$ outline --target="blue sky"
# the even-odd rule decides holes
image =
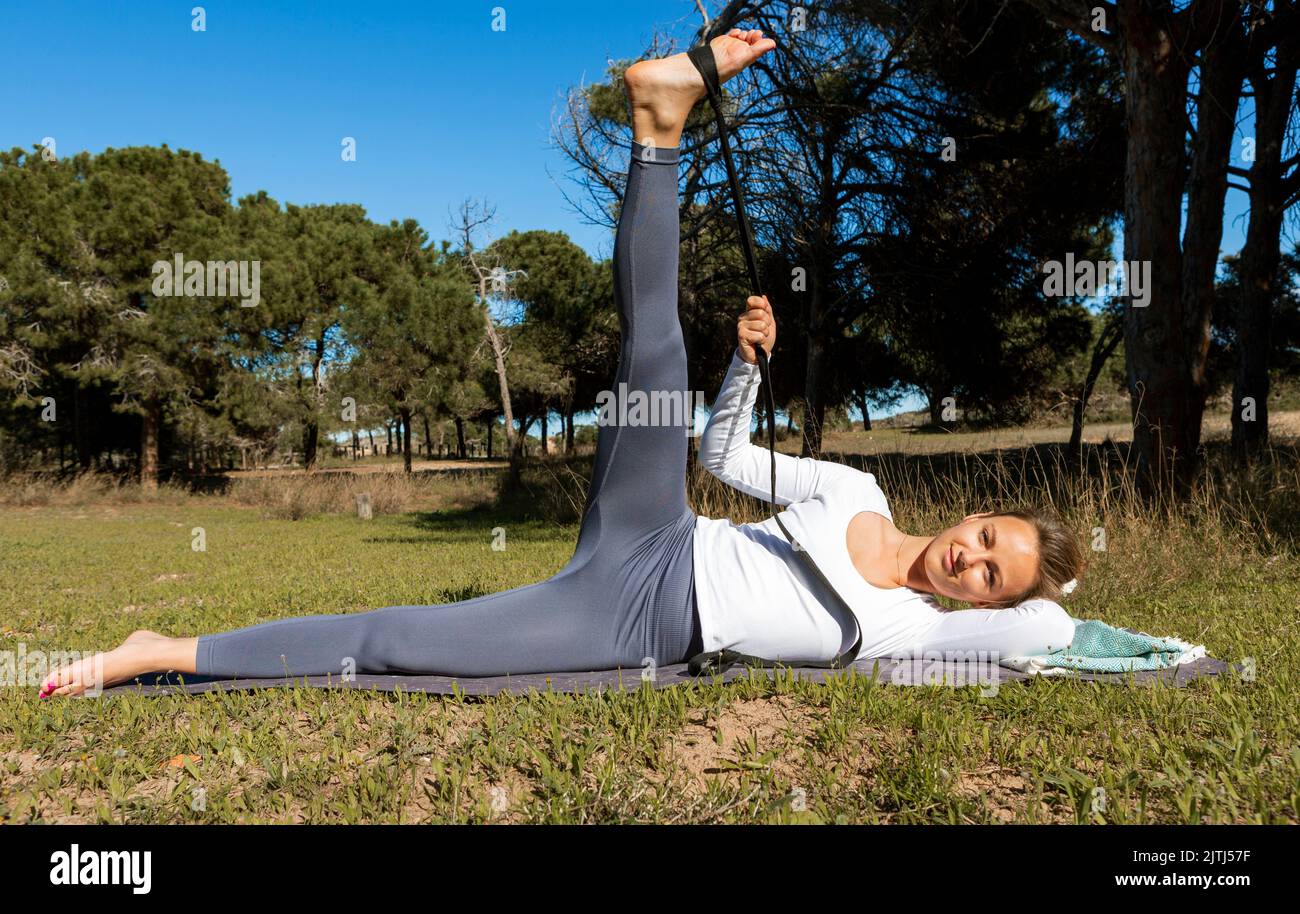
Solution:
[[[484,200],[497,208],[491,237],[516,229],[563,230],[594,256],[608,256],[613,244],[608,228],[586,224],[564,199],[562,191],[576,192],[561,154],[550,146],[552,123],[570,86],[603,79],[609,58],[635,58],[657,29],[686,41],[699,22],[694,0],[442,0],[377,4],[315,0],[311,2],[202,2],[207,30],[193,31],[191,10],[202,1],[58,2],[27,3],[1,0],[0,59],[5,61],[10,88],[0,95],[0,147],[31,146],[52,137],[60,156],[112,147],[164,144],[198,151],[226,167],[235,198],[263,189],[279,200],[301,204],[357,201],[378,221],[414,217],[436,239],[452,237],[449,222],[463,199]],[[1235,252],[1243,241],[1245,195],[1230,190],[1223,248]],[[344,162],[340,154],[343,137],[356,138],[356,162]],[[505,8],[505,30],[493,30],[495,6]]]
[[[593,0],[436,0],[417,3],[299,2],[49,2],[25,4],[4,0],[0,28],[0,58],[6,61],[10,89],[0,95],[0,144],[28,146],[53,136],[59,156],[113,146],[169,144],[219,160],[230,175],[235,198],[263,188],[278,200],[299,203],[360,202],[377,221],[414,216],[434,238],[449,237],[448,218],[466,197],[485,199],[497,207],[497,233],[543,227],[565,231],[594,256],[612,248],[607,229],[584,224],[561,197],[565,161],[549,144],[552,118],[569,87],[603,78],[608,57],[636,57],[657,25],[686,36],[697,22],[692,1],[656,0],[628,3]],[[356,162],[341,161],[341,140],[356,138]],[[207,31],[193,32],[191,9],[203,5]],[[506,8],[505,31],[493,31],[493,9]]]

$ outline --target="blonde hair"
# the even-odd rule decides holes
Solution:
[[[1086,566],[1080,541],[1074,531],[1052,510],[1040,508],[998,512],[993,516],[1018,518],[1032,525],[1037,533],[1038,572],[1030,586],[1019,595],[1001,602],[1004,608],[1016,605],[1027,600],[1042,597],[1059,601],[1064,588],[1080,576]]]

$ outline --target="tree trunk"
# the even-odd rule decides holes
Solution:
[[[494,419],[490,419],[487,424],[486,445],[486,457],[490,459],[492,456],[493,441]]]
[[[458,416],[454,419],[457,441],[457,457],[460,459],[466,459],[466,445],[464,427],[464,421],[462,417]]]
[[[512,486],[518,483],[520,470],[520,451],[513,428],[514,419],[504,359],[505,355],[501,340],[487,307],[486,278],[480,278],[480,299],[488,337],[493,353],[498,382],[510,463],[509,472],[509,482]]]
[[[159,474],[159,430],[161,418],[161,408],[157,401],[146,401],[142,422],[140,465],[140,485],[146,491],[154,491],[158,488]]]
[[[316,456],[319,443],[319,425],[313,416],[305,420],[302,439],[303,461],[305,468],[311,469],[316,461]]]
[[[1193,155],[1189,173],[1185,145],[1188,62],[1194,57],[1182,33],[1175,34],[1170,18],[1145,3],[1118,4],[1128,123],[1125,183],[1125,259],[1151,265],[1147,306],[1126,302],[1125,346],[1138,481],[1146,495],[1185,494],[1194,477],[1207,389],[1205,373],[1226,180],[1226,170],[1242,76],[1229,20],[1222,37],[1210,43],[1202,62]],[[1186,235],[1180,242],[1184,189],[1187,193]],[[1217,12],[1230,12],[1240,4],[1221,4]]]
[[[399,436],[405,435],[402,449],[403,455],[404,474],[412,474],[411,433],[411,409],[401,409],[400,414]]]
[[[1280,238],[1287,194],[1282,185],[1282,155],[1297,75],[1294,66],[1279,65],[1272,80],[1254,79],[1256,119],[1256,159],[1250,171],[1250,216],[1240,264],[1241,297],[1237,317],[1238,364],[1233,388],[1231,422],[1233,451],[1241,458],[1250,458],[1269,441],[1269,405],[1270,381],[1268,371],[1271,317],[1279,286]]]
[[[1098,378],[1105,364],[1113,353],[1123,335],[1124,322],[1122,316],[1117,314],[1103,326],[1093,350],[1089,368],[1074,405],[1069,449],[1071,453],[1079,453],[1081,446],[1086,408]]]
[[[322,367],[326,344],[325,338],[323,334],[316,339],[316,349],[311,366],[311,410],[304,423],[303,448],[303,460],[304,468],[310,470],[314,468],[317,462],[320,436],[319,418],[324,396],[324,379]]]
[[[1184,153],[1185,121],[1184,96],[1188,71],[1168,30],[1136,10],[1137,5],[1118,8],[1123,30],[1130,38],[1123,53],[1128,121],[1125,185],[1125,260],[1151,263],[1149,304],[1134,308],[1131,299],[1126,304],[1126,362],[1134,432],[1134,447],[1139,484],[1149,494],[1163,492],[1174,479],[1176,459],[1190,457],[1199,438],[1200,412],[1191,384],[1190,367],[1182,329],[1180,218],[1186,166]],[[1178,471],[1189,461],[1178,460]],[[1134,10],[1127,18],[1125,8]]]
[[[539,418],[540,426],[541,454],[545,455],[549,453],[547,437],[548,431],[548,412],[544,407]]]
[[[807,360],[804,383],[804,409],[802,426],[803,436],[801,457],[821,458],[822,424],[825,408],[822,399],[821,384],[825,352],[820,327],[821,320],[820,283],[814,282],[810,293],[808,317]]]
[[[943,407],[942,401],[943,397],[941,392],[932,392],[928,399],[928,404],[930,424],[935,427],[943,427],[943,419],[942,415]]]
[[[519,429],[515,439],[517,444],[520,459],[527,457],[527,433],[533,422],[533,418],[528,416],[521,416],[519,422]]]
[[[566,453],[572,453],[575,447],[574,432],[574,412],[570,409],[565,416],[565,447]]]
[[[427,413],[422,413],[422,417],[424,437],[426,452],[426,459],[432,459],[434,452],[433,447],[433,443],[431,435],[429,418]]]
[[[862,415],[863,432],[868,432],[872,431],[872,424],[870,416],[867,398],[864,395],[859,397],[859,404]]]
[[[75,384],[73,401],[74,411],[74,440],[78,465],[82,471],[90,469],[92,462],[92,452],[86,426],[89,414],[89,410],[86,402],[86,390],[79,384]]]

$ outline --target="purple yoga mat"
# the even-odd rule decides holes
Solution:
[[[131,682],[103,690],[104,696],[134,693],[152,695],[299,686],[321,688],[347,688],[388,692],[401,691],[484,696],[502,693],[526,694],[531,690],[576,693],[639,689],[645,683],[658,690],[694,682],[708,684],[718,681],[727,682],[749,675],[750,669],[735,665],[720,676],[691,677],[685,663],[658,667],[652,677],[643,680],[641,668],[573,672],[561,672],[482,677],[460,677],[408,674],[358,674],[348,681],[337,675],[276,678],[228,679],[164,672],[146,674]],[[925,685],[935,681],[936,673],[923,662],[863,659],[840,671],[817,668],[785,668],[802,680],[823,682],[830,676],[844,676],[849,669],[862,676],[871,676],[874,663],[877,683],[899,685]],[[1164,669],[1102,674],[1074,672],[1048,678],[1118,683],[1133,682],[1144,684],[1164,682],[1179,688],[1194,678],[1223,673],[1231,667],[1226,662],[1208,657]],[[983,685],[1031,679],[1034,675],[1003,667],[981,667],[948,673],[957,684]],[[753,668],[757,674],[773,678],[777,670],[770,668]]]

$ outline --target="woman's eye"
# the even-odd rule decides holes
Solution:
[[[981,531],[981,540],[986,546],[988,539],[987,529]]]
[[[993,586],[993,575],[990,569],[989,571],[986,572],[986,579],[990,590]]]

